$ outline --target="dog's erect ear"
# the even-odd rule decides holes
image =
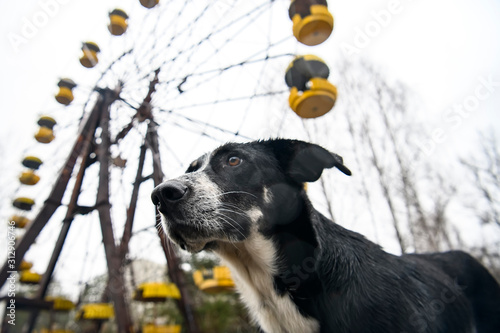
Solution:
[[[336,154],[332,153],[318,145],[296,140],[279,139],[275,139],[261,142],[265,145],[271,148],[284,172],[297,182],[312,182],[318,180],[325,168],[330,168],[335,167],[347,175],[351,175],[351,171],[344,165],[342,157]]]

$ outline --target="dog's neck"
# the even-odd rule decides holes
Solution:
[[[254,292],[258,294],[263,290],[263,284],[267,283],[267,277],[277,274],[276,251],[271,241],[266,239],[258,233],[254,233],[251,237],[242,242],[236,243],[231,243],[221,242],[215,251],[236,273],[236,278],[240,280],[251,287],[256,287]]]
[[[290,298],[288,294],[281,294],[276,291],[274,279],[279,272],[277,251],[273,242],[256,232],[243,242],[237,243],[220,243],[215,251],[226,263],[230,268],[240,293],[254,318],[266,332],[288,332],[292,331],[311,332],[317,332],[319,327],[316,320],[304,317]]]

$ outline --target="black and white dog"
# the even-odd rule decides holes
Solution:
[[[357,233],[347,230],[327,219],[313,208],[303,188],[303,183],[316,181],[324,169],[335,167],[349,176],[350,172],[343,164],[342,158],[316,145],[294,140],[277,139],[242,144],[228,143],[194,161],[183,176],[164,182],[153,190],[152,199],[164,218],[163,225],[169,237],[182,248],[193,253],[205,250],[216,252],[230,268],[240,293],[252,316],[264,331],[269,333],[290,332],[323,332],[327,333],[384,332],[408,333],[413,332],[500,333],[500,286],[484,267],[466,253],[457,251],[445,253],[395,256],[385,252],[378,246]]]

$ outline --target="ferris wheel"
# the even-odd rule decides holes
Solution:
[[[26,331],[33,331],[39,312],[48,309],[65,311],[73,308],[72,302],[48,294],[49,284],[54,278],[79,288],[91,277],[98,259],[108,272],[107,301],[94,304],[79,304],[78,320],[94,320],[97,324],[115,314],[118,332],[131,332],[134,326],[128,307],[123,269],[126,259],[164,255],[171,283],[144,283],[137,286],[134,299],[144,301],[174,299],[184,317],[187,332],[199,332],[193,316],[188,292],[179,267],[181,262],[171,244],[157,228],[155,212],[149,201],[150,190],[168,175],[182,172],[188,162],[213,146],[229,140],[245,140],[281,134],[283,117],[319,118],[332,109],[337,98],[337,89],[328,79],[330,69],[321,58],[310,54],[296,55],[297,45],[315,46],[326,40],[333,30],[333,17],[323,0],[191,1],[130,0],[109,9],[107,22],[101,22],[95,39],[82,41],[80,59],[73,59],[67,74],[56,81],[57,89],[52,108],[37,120],[40,129],[34,134],[34,144],[21,162],[19,184],[13,196],[12,216],[8,222],[9,245],[16,254],[15,258],[7,258],[0,276],[5,290],[8,280],[17,274],[17,282],[34,285],[31,298],[15,298],[31,312]],[[195,280],[200,289],[216,291],[233,287],[225,267],[215,267],[209,272],[196,272]],[[160,332],[159,327],[149,327],[147,332]],[[38,261],[45,254],[42,265],[28,260]],[[172,332],[180,329],[179,325],[172,325]],[[277,121],[269,126],[271,116]]]

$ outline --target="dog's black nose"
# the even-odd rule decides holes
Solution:
[[[176,202],[182,199],[186,194],[189,188],[181,182],[174,180],[170,180],[159,185],[154,189],[151,196],[153,203],[157,206],[159,205]]]

